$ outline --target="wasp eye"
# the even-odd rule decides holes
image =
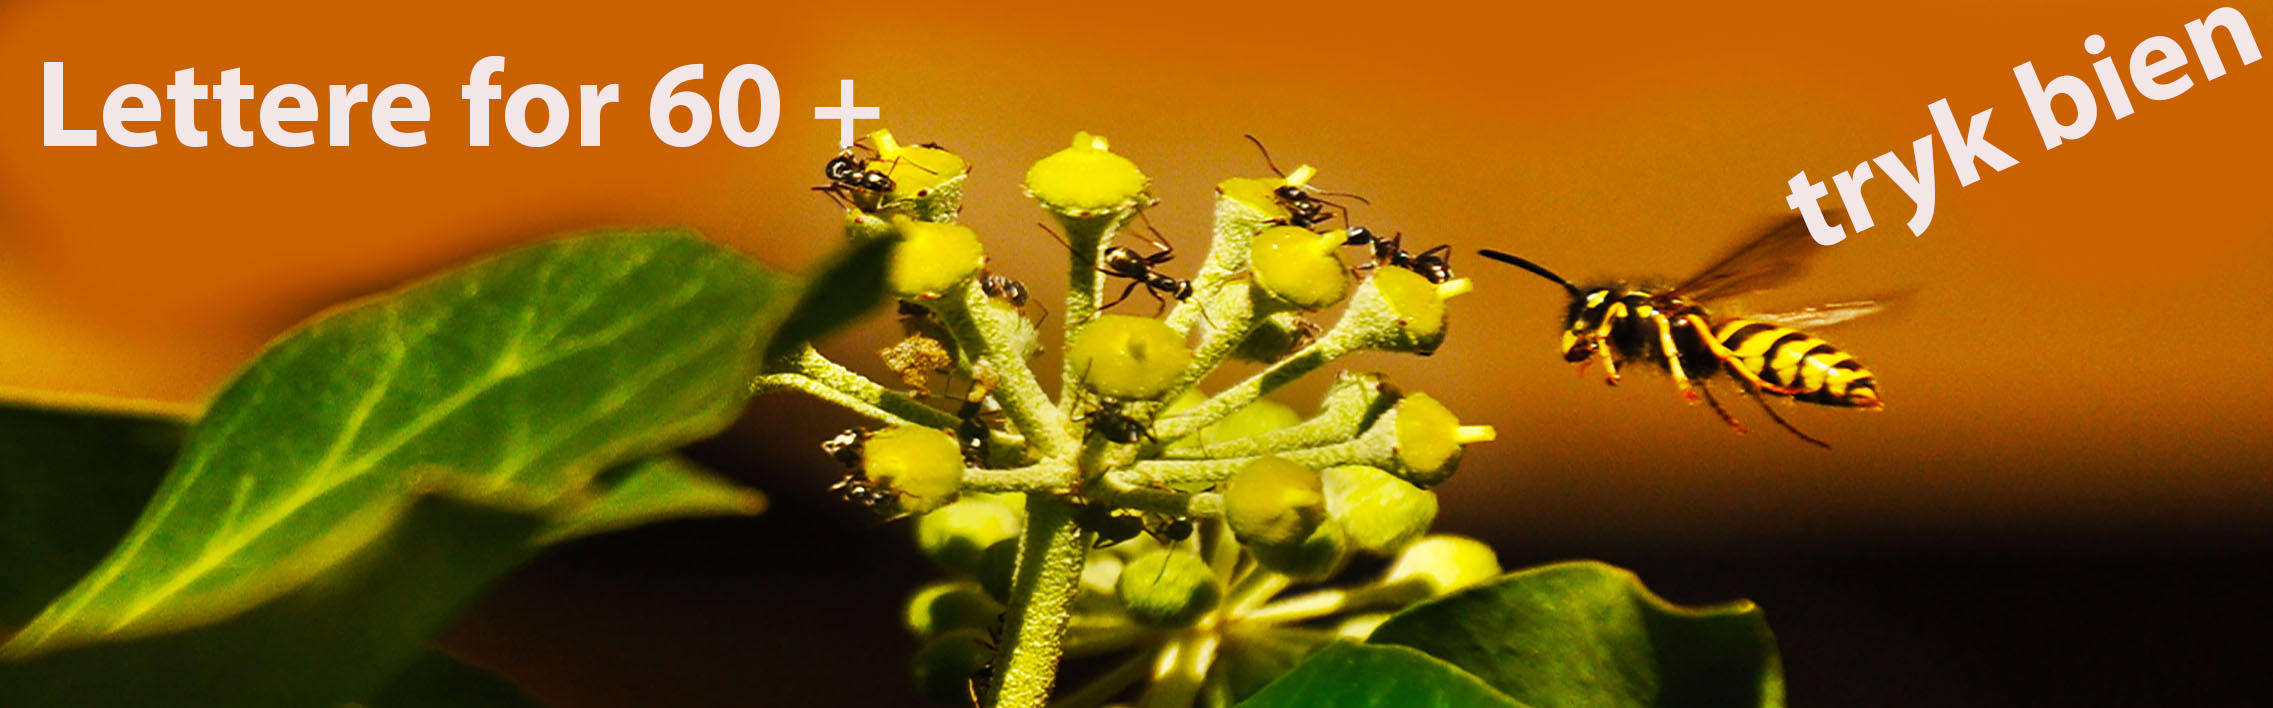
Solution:
[[[1594,355],[1598,346],[1592,339],[1582,338],[1577,340],[1565,350],[1564,355],[1566,362],[1582,362]]]

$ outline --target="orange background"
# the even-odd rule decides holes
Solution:
[[[997,267],[1054,296],[1063,253],[1030,225],[1041,218],[1016,185],[1026,165],[1091,129],[1147,169],[1164,201],[1152,216],[1186,250],[1170,272],[1196,267],[1215,179],[1263,173],[1242,132],[1265,137],[1282,162],[1320,165],[1319,185],[1369,196],[1356,221],[1424,245],[1450,241],[1479,291],[1454,302],[1454,337],[1434,359],[1362,359],[1501,432],[1444,489],[1443,528],[1490,537],[1510,555],[1544,547],[1612,557],[1621,549],[1796,552],[1909,543],[1988,549],[2052,538],[2119,546],[2143,535],[2211,548],[2268,529],[2269,299],[2273,250],[2273,62],[2226,59],[2228,73],[2165,103],[2133,98],[2138,112],[2048,153],[2038,139],[2010,69],[2033,60],[2040,74],[2091,76],[2082,37],[2100,32],[2120,65],[2143,37],[2174,36],[2218,2],[1910,3],[1876,9],[1794,1],[1734,10],[1689,3],[1594,5],[1215,3],[1196,8],[1047,3],[977,9],[958,3],[390,3],[372,6],[271,2],[211,6],[10,0],[0,13],[0,385],[194,401],[211,393],[267,339],[320,307],[511,245],[594,225],[684,223],[777,265],[798,269],[836,246],[836,215],[811,187],[834,148],[837,124],[808,117],[848,77],[902,139],[951,145],[976,164],[965,220],[989,237]],[[1784,207],[1785,180],[1801,169],[1820,180],[1932,131],[1925,105],[1946,97],[1960,116],[1994,108],[1989,137],[2020,163],[1960,189],[1941,158],[1937,216],[1922,239],[1907,234],[1908,202],[1882,176],[1867,188],[1879,226],[1823,252],[1814,278],[1762,304],[1791,304],[1917,288],[1907,313],[1825,333],[1878,371],[1890,409],[1877,415],[1803,407],[1789,417],[1837,448],[1819,452],[1779,433],[1749,404],[1734,409],[1760,432],[1739,438],[1650,376],[1614,390],[1574,377],[1553,353],[1562,295],[1544,282],[1472,257],[1478,246],[1514,251],[1575,277],[1681,275]],[[425,148],[387,148],[359,127],[353,148],[201,147],[40,147],[40,61],[66,61],[72,126],[95,127],[108,88],[242,67],[250,84],[415,83],[435,107]],[[499,84],[622,84],[600,147],[510,145],[466,148],[458,87],[479,57],[508,56]],[[782,81],[781,130],[767,146],[738,149],[718,134],[689,150],[661,146],[646,127],[646,97],[664,71],[700,61],[713,82],[736,63],[763,63]],[[791,401],[753,413],[722,446],[775,494],[814,497],[831,471],[812,444],[850,418]],[[879,321],[833,341],[827,350],[872,372],[895,327]],[[2273,53],[2273,1],[2235,2]],[[1307,406],[1315,384],[1285,397]]]
[[[2146,35],[2175,35],[2215,3],[2079,3],[2054,9],[1965,2],[1837,11],[1806,3],[1743,11],[1688,6],[1618,11],[1281,3],[1195,12],[1122,6],[970,9],[841,3],[472,7],[412,1],[364,13],[282,2],[210,7],[14,1],[0,12],[0,308],[0,384],[194,401],[210,393],[266,339],[318,307],[505,246],[600,223],[687,223],[776,264],[797,268],[835,245],[826,201],[805,191],[832,150],[837,124],[808,118],[849,77],[902,137],[957,147],[977,164],[967,220],[990,236],[1002,270],[1051,284],[1060,254],[1027,224],[1039,218],[1015,184],[1024,167],[1081,128],[1105,134],[1157,180],[1159,224],[1196,252],[1213,180],[1262,170],[1240,133],[1263,135],[1284,161],[1320,164],[1323,184],[1372,198],[1357,220],[1424,243],[1454,242],[1481,292],[1456,303],[1456,337],[1433,361],[1370,361],[1504,432],[1447,491],[1456,518],[1516,505],[1499,523],[1588,533],[1778,535],[1827,527],[1906,534],[1934,526],[2206,525],[2265,516],[2269,336],[2259,326],[2267,297],[2273,64],[2239,65],[2171,101],[2151,102],[2050,153],[2041,148],[2009,69],[2032,59],[2042,74],[2090,75],[2081,37],[2101,32],[2119,61]],[[1748,227],[1783,211],[1784,179],[1804,168],[1817,180],[1932,131],[1924,105],[1946,97],[1961,116],[1994,107],[1989,137],[2021,163],[1961,190],[1942,159],[1937,217],[1923,239],[1906,233],[1907,201],[1881,177],[1868,187],[1880,226],[1832,248],[1790,302],[1919,287],[1910,316],[1831,333],[1881,374],[1891,409],[1880,416],[1807,409],[1792,417],[1839,448],[1822,454],[1774,434],[1734,438],[1655,380],[1611,390],[1572,377],[1552,354],[1559,293],[1527,276],[1473,259],[1472,247],[1511,249],[1574,276],[1674,274],[1696,267]],[[40,147],[40,60],[65,60],[71,124],[96,128],[103,94],[120,83],[167,84],[173,70],[244,68],[248,83],[415,83],[435,106],[428,147],[385,148],[362,126],[352,148],[192,148]],[[476,58],[507,55],[501,85],[621,83],[601,148],[521,146],[465,147],[459,86]],[[766,65],[783,83],[782,130],[764,147],[739,149],[716,134],[695,149],[665,148],[647,132],[644,101],[662,72],[694,62]],[[2273,51],[2273,3],[2237,4]],[[891,332],[880,325],[836,344],[857,360]]]

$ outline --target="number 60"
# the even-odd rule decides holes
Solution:
[[[780,96],[776,79],[764,66],[743,63],[730,71],[721,82],[718,105],[718,123],[728,139],[738,146],[753,147],[764,144],[773,136],[778,124]],[[693,146],[707,137],[712,123],[712,109],[703,96],[695,92],[675,90],[681,83],[703,78],[704,64],[690,64],[675,68],[661,78],[653,91],[649,106],[649,118],[655,134],[666,144],[676,147]],[[743,82],[753,83],[759,91],[761,108],[756,127],[745,131],[740,115],[740,93]],[[672,112],[682,106],[693,116],[690,127],[683,132],[673,127]]]

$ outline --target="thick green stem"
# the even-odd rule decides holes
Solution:
[[[1079,589],[1082,570],[1092,537],[1075,522],[1077,508],[1068,500],[1051,494],[1029,494],[1026,505],[1028,517],[1008,604],[1007,629],[996,664],[996,683],[992,691],[994,708],[1038,708],[1044,705],[1055,681],[1073,601]]]
[[[758,377],[752,384],[752,394],[760,394],[786,390],[799,391],[852,410],[857,413],[893,425],[918,425],[952,430],[959,422],[953,415],[893,391],[824,357],[809,346],[798,353],[785,357],[768,369],[773,372]]]
[[[1069,423],[1061,410],[1050,402],[1021,353],[1013,351],[1014,337],[1002,320],[986,310],[989,306],[988,297],[975,280],[965,282],[943,297],[929,304],[933,311],[966,352],[978,352],[997,377],[995,396],[1020,432],[1047,458],[1068,454],[1075,444],[1068,432]]]
[[[1210,251],[1200,270],[1192,280],[1197,297],[1179,304],[1167,317],[1167,324],[1181,332],[1188,332],[1193,325],[1201,321],[1201,308],[1229,283],[1246,275],[1250,268],[1250,244],[1255,235],[1285,215],[1282,209],[1275,213],[1266,212],[1251,201],[1224,194],[1225,185],[1219,185],[1214,205],[1214,223]]]
[[[1252,336],[1263,319],[1269,314],[1257,300],[1250,279],[1223,289],[1221,296],[1196,300],[1211,324],[1193,354],[1193,361],[1176,383],[1159,399],[1173,402],[1186,391],[1200,382]],[[1214,306],[1203,304],[1212,299]]]
[[[1110,238],[1134,213],[1134,209],[1091,216],[1076,216],[1052,212],[1065,235],[1069,265],[1063,329],[1065,342],[1073,341],[1078,332],[1098,315],[1105,275],[1099,271],[1103,248]],[[1081,373],[1073,370],[1073,358],[1067,357],[1061,376],[1059,400],[1072,408],[1080,390],[1079,381]]]
[[[1364,348],[1367,334],[1355,329],[1338,326],[1300,351],[1210,398],[1195,408],[1155,424],[1154,433],[1161,442],[1171,442],[1196,432],[1247,406],[1262,396],[1306,375],[1337,359]]]
[[[1022,467],[1007,469],[966,468],[962,487],[965,492],[994,493],[1008,492],[1061,494],[1068,492],[1068,482],[1074,478],[1074,466],[1057,461],[1046,461]]]

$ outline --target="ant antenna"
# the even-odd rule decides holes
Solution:
[[[1477,252],[1487,258],[1519,267],[1559,285],[1572,295],[1578,295],[1583,291],[1551,271],[1528,260],[1505,253],[1489,249],[1482,249]]]
[[[1137,215],[1150,235],[1137,234],[1139,238],[1146,241],[1151,245],[1166,252],[1173,252],[1173,247],[1167,243],[1165,238],[1150,220],[1146,210],[1138,210]]]
[[[1352,199],[1368,206],[1372,206],[1372,202],[1358,194],[1346,192],[1339,192],[1317,191],[1317,196],[1323,196]]]
[[[1056,232],[1045,225],[1037,222],[1036,226],[1048,234],[1070,252],[1073,250],[1067,240]]]
[[[1286,174],[1276,166],[1270,154],[1267,149],[1260,140],[1251,134],[1244,134],[1243,136],[1257,147],[1266,161],[1267,166],[1279,177],[1284,178]]]

